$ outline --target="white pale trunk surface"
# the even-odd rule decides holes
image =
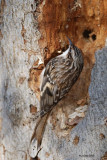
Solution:
[[[38,39],[40,38],[40,34],[34,22],[32,11],[31,4],[33,4],[32,0],[6,0],[6,5],[4,9],[2,25],[0,27],[3,37],[1,41],[0,54],[0,160],[30,160],[29,154],[28,152],[30,140],[33,130],[35,126],[35,120],[32,119],[35,118],[31,115],[29,106],[32,104],[36,105],[38,108],[39,104],[35,94],[31,90],[28,85],[29,71],[33,64],[39,57],[41,62],[40,48],[39,50]],[[40,160],[100,160],[103,155],[107,150],[106,138],[107,134],[107,127],[104,120],[107,116],[107,88],[106,84],[107,78],[107,48],[104,49],[96,53],[96,63],[92,72],[91,84],[89,89],[90,99],[90,105],[86,117],[74,128],[69,136],[69,141],[64,138],[58,138],[52,129],[50,122],[48,124],[44,136],[42,145],[43,149],[39,153]],[[26,39],[26,44],[24,44],[24,40],[21,32],[24,25],[26,31],[25,35]],[[72,143],[75,136],[79,136],[79,142],[77,146]],[[104,133],[106,139],[100,140],[100,133]],[[20,83],[22,79],[23,83]],[[35,6],[34,10],[37,8]],[[32,53],[36,53],[35,55]]]
[[[38,108],[38,103],[37,99],[35,95],[28,86],[29,71],[33,64],[36,60],[41,58],[39,54],[37,55],[32,54],[32,52],[39,53],[38,41],[40,34],[33,22],[34,21],[32,11],[31,5],[32,1],[28,0],[29,1],[19,0],[12,1],[6,0],[6,6],[4,7],[3,20],[1,27],[3,37],[1,41],[0,54],[0,160],[25,160],[25,159],[29,160],[28,147],[35,123],[32,116],[30,112],[30,104],[36,105]],[[24,40],[21,33],[23,25],[26,31],[25,36],[27,41],[24,45]],[[22,79],[23,83],[20,83]]]

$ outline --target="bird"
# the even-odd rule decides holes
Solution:
[[[69,42],[69,46],[66,51],[61,51],[63,52],[59,55],[53,58],[48,62],[46,66],[43,70],[41,74],[40,94],[40,110],[38,120],[35,127],[34,132],[31,139],[31,143],[32,143],[34,148],[36,148],[36,150],[32,158],[34,158],[39,150],[41,145],[43,136],[45,129],[47,120],[51,111],[62,98],[66,96],[66,95],[70,90],[77,80],[79,76],[82,71],[84,65],[83,54],[82,56],[82,51],[74,45],[70,39],[70,38],[67,37],[67,38]]]

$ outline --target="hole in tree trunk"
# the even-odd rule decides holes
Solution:
[[[83,37],[87,39],[89,38],[89,36],[92,32],[92,30],[90,29],[85,29],[83,33]]]
[[[96,35],[94,33],[92,36],[93,41],[97,40],[96,39]]]

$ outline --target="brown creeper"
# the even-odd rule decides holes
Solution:
[[[69,43],[69,48],[64,52],[62,52],[62,54],[50,60],[42,72],[42,76],[41,87],[40,92],[41,90],[40,101],[40,115],[38,119],[34,133],[32,137],[31,142],[32,145],[35,149],[36,146],[36,151],[34,148],[34,151],[35,152],[31,153],[31,157],[35,157],[39,148],[41,144],[42,139],[48,116],[53,107],[66,95],[77,80],[83,68],[83,59],[81,50],[76,47],[71,41],[68,37]]]

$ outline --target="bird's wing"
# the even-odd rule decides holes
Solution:
[[[55,104],[57,104],[60,99],[68,92],[71,87],[71,83],[74,72],[73,70],[74,70],[73,60],[69,56],[67,59],[60,56],[54,58],[47,64],[44,72],[43,77],[41,88],[40,104],[41,112],[41,116],[43,115],[52,109]]]
[[[41,116],[50,111],[55,104],[59,101],[59,89],[57,83],[55,81],[55,76],[53,77],[52,78],[51,74],[54,74],[54,70],[55,68],[53,62],[54,64],[56,60],[54,59],[56,58],[53,59],[47,64],[44,72],[43,77],[41,88],[40,102]]]

